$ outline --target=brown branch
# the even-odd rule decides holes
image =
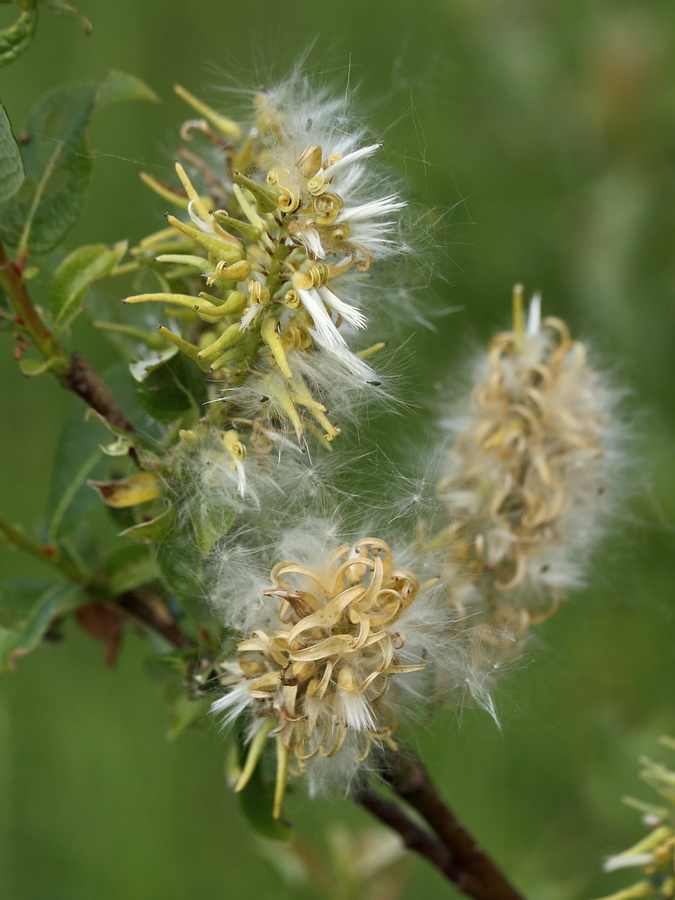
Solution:
[[[75,352],[70,355],[70,369],[65,375],[62,382],[65,388],[74,392],[86,403],[112,425],[130,433],[135,433],[133,427],[118,408],[112,391],[80,353]]]
[[[0,284],[6,293],[16,313],[18,325],[26,331],[38,350],[51,365],[50,369],[62,386],[78,395],[111,425],[132,434],[136,431],[118,408],[112,392],[81,354],[75,352],[69,357],[45,324],[27,291],[21,268],[9,259],[3,246],[0,243]],[[129,455],[138,463],[136,447],[130,447]]]
[[[446,805],[432,781],[424,765],[406,748],[386,752],[384,768],[381,775],[399,797],[416,810],[432,828],[449,854],[454,867],[460,873],[454,880],[460,890],[475,900],[524,900],[523,896],[509,882],[497,866]]]
[[[449,880],[457,883],[460,873],[447,850],[439,840],[411,819],[398,804],[386,799],[367,789],[361,788],[353,799],[387,826],[398,832],[407,848],[423,857],[438,869]]]
[[[47,327],[39,311],[35,306],[25,284],[22,267],[13,262],[7,255],[4,247],[0,242],[0,285],[4,290],[16,314],[16,324],[27,333],[38,350],[50,364],[50,369],[63,387],[77,395],[111,425],[131,435],[136,431],[118,407],[114,395],[108,386],[80,353],[74,352],[69,356]],[[154,597],[137,592],[128,592],[117,600],[117,606],[128,615],[141,621],[163,636],[176,647],[192,647],[196,642],[181,630],[165,606]],[[0,523],[0,535],[42,558],[43,548],[4,521]],[[52,555],[51,562],[75,582],[81,580],[81,575],[68,561]],[[134,462],[139,463],[137,448],[130,446],[129,453]],[[90,585],[96,600],[100,601],[100,585]]]
[[[25,329],[42,355],[47,359],[54,361],[53,371],[59,378],[61,374],[67,367],[67,360],[64,352],[60,347],[52,334],[46,326],[31,299],[26,288],[22,273],[22,269],[8,258],[4,246],[0,243],[0,283],[12,305],[17,316],[17,324]]]
[[[59,548],[49,543],[40,543],[27,534],[23,528],[12,523],[0,516],[0,538],[4,539],[11,548],[18,548],[45,563],[54,567],[75,584],[86,584],[91,581],[90,573],[78,567],[60,554]]]
[[[135,433],[135,429],[118,408],[113,394],[108,386],[79,352],[73,352],[70,357],[70,369],[59,379],[63,387],[73,392],[83,399],[85,403],[97,412],[111,425],[121,429],[131,434]],[[131,458],[139,464],[137,447],[131,446],[128,451]]]
[[[117,605],[132,617],[140,620],[164,637],[177,648],[194,646],[196,642],[179,627],[171,614],[164,605],[153,596],[144,594],[138,591],[129,591],[116,600]]]

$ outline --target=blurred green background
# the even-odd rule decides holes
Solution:
[[[642,836],[637,814],[619,803],[621,794],[649,795],[634,775],[637,753],[654,752],[657,735],[675,731],[672,684],[675,638],[672,555],[675,514],[674,420],[675,230],[675,10],[672,1],[634,3],[609,0],[422,0],[416,3],[345,0],[338,5],[159,0],[81,0],[95,31],[86,39],[75,24],[43,14],[36,42],[20,61],[0,72],[0,94],[17,131],[33,101],[55,83],[101,77],[112,67],[144,78],[164,100],[162,105],[135,104],[107,109],[94,122],[93,144],[99,154],[88,210],[68,244],[137,238],[162,226],[161,211],[137,180],[140,168],[162,176],[171,164],[176,129],[185,112],[170,88],[177,81],[224,108],[220,82],[264,85],[310,47],[308,63],[344,87],[348,72],[371,116],[372,131],[384,136],[389,162],[409,184],[410,194],[444,213],[444,224],[433,259],[433,289],[443,303],[463,308],[412,337],[410,371],[422,399],[462,361],[467,346],[507,323],[512,283],[543,291],[546,310],[569,319],[574,333],[589,339],[619,384],[628,385],[635,457],[623,519],[598,555],[590,586],[539,632],[498,692],[501,731],[483,713],[438,714],[432,727],[407,731],[457,811],[531,899],[592,898],[628,882],[625,875],[602,876],[600,859]],[[315,896],[282,879],[269,861],[270,850],[249,834],[222,776],[226,746],[215,729],[166,742],[167,718],[144,668],[145,647],[132,635],[124,645],[117,671],[104,667],[102,647],[70,628],[62,645],[44,646],[0,683],[0,896],[16,900],[172,900],[199,896],[264,900]],[[18,374],[6,336],[0,345],[2,389],[0,509],[5,516],[33,525],[44,506],[60,421],[75,402],[47,378],[29,382]],[[354,830],[371,826],[367,816],[339,797],[308,803],[299,791],[288,807],[300,834],[313,840],[329,821],[344,821]],[[433,870],[414,860],[405,898],[455,896]],[[78,344],[101,369],[114,359],[113,351],[82,323],[76,332]],[[35,573],[34,563],[0,546],[2,576]],[[413,431],[429,415],[422,410],[392,427]],[[2,5],[0,25],[10,21],[14,8]]]

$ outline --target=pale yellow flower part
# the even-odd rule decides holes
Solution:
[[[269,575],[273,586],[264,593],[279,602],[277,629],[257,629],[237,647],[237,664],[228,667],[238,683],[213,706],[214,712],[226,712],[226,722],[247,709],[257,718],[273,721],[279,759],[290,757],[301,772],[307,761],[319,756],[332,757],[342,750],[348,736],[350,750],[359,761],[366,758],[374,742],[390,742],[396,727],[395,705],[387,697],[392,678],[425,669],[425,661],[402,665],[399,655],[407,640],[398,620],[420,593],[420,583],[410,571],[395,568],[390,547],[381,540],[370,538],[337,548],[320,571],[294,562],[279,562]],[[249,765],[236,788],[242,789],[253,767]],[[280,786],[274,815],[280,815],[283,790]],[[254,740],[251,752],[260,755],[262,748]],[[285,765],[280,767],[284,781],[288,775]]]

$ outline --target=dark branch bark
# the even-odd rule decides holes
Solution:
[[[71,367],[64,377],[62,382],[64,387],[72,391],[82,398],[86,403],[112,425],[130,433],[134,433],[133,427],[118,408],[114,397],[110,389],[82,355],[76,352],[70,356]]]
[[[140,620],[164,637],[177,648],[194,646],[196,642],[188,635],[182,631],[164,605],[159,603],[151,597],[146,597],[137,592],[128,592],[116,601],[119,607],[132,616]]]
[[[439,840],[411,819],[398,804],[388,800],[367,789],[362,789],[353,797],[356,801],[384,824],[398,832],[407,848],[419,854],[441,871],[447,879],[456,882],[461,873],[456,868],[448,851]]]
[[[50,369],[63,387],[75,393],[112,425],[132,434],[135,430],[118,408],[114,396],[106,384],[80,353],[74,353],[69,356],[46,325],[28,293],[21,268],[8,258],[4,246],[0,243],[0,285],[5,291],[16,313],[18,326],[26,331],[39,351],[50,364]],[[138,463],[136,447],[130,447],[129,455]]]
[[[454,867],[460,873],[454,880],[458,888],[475,900],[524,900],[523,896],[508,881],[498,867],[456,817],[444,802],[423,764],[407,748],[401,748],[398,752],[387,752],[382,777],[398,796],[416,810],[432,828],[449,854]]]
[[[63,387],[75,393],[89,406],[97,412],[108,422],[113,426],[121,429],[130,434],[134,433],[135,429],[118,408],[113,394],[108,386],[80,353],[75,352],[70,355],[70,369],[60,380]],[[138,466],[139,463],[137,448],[133,446],[129,448],[129,455]]]
[[[68,354],[47,327],[27,290],[21,267],[9,259],[4,247],[0,242],[0,285],[7,295],[15,311],[17,325],[29,335],[36,347],[50,365],[50,369],[62,386],[76,394],[111,425],[131,435],[136,431],[118,407],[113,393],[104,381],[79,352]],[[162,635],[176,647],[191,647],[195,642],[180,629],[164,605],[153,598],[137,592],[129,592],[117,601],[117,606],[130,616],[142,621]],[[3,535],[38,556],[42,557],[41,548],[7,523],[0,523]],[[67,561],[56,558],[52,561],[67,575],[78,581],[80,575]],[[132,446],[129,450],[130,457],[139,464],[137,449]]]

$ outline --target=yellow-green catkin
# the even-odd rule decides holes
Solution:
[[[353,403],[376,391],[379,382],[369,364],[349,346],[354,333],[366,327],[368,315],[363,311],[362,276],[373,264],[401,250],[396,240],[398,215],[404,204],[371,165],[379,144],[365,142],[358,127],[350,134],[339,108],[345,103],[315,92],[302,78],[300,88],[287,85],[257,96],[247,121],[235,123],[181,87],[175,89],[201,118],[188,121],[180,132],[187,143],[179,149],[175,185],[144,174],[145,183],[175,208],[167,217],[169,227],[142,241],[134,251],[136,258],[159,276],[163,290],[129,295],[126,304],[156,304],[180,326],[180,333],[162,324],[161,334],[205,372],[213,399],[221,399],[231,420],[261,421],[281,439],[292,438],[305,448],[308,433],[328,445],[342,432],[336,417],[353,416]],[[241,430],[241,441],[246,445],[251,424]]]
[[[650,829],[647,835],[628,849],[607,859],[604,866],[606,872],[626,869],[638,870],[640,874],[637,881],[602,900],[635,900],[640,897],[646,900],[673,900],[675,896],[675,772],[666,766],[647,757],[642,757],[641,777],[657,794],[659,799],[655,804],[629,799],[625,801],[643,813],[643,823]],[[663,737],[660,742],[671,750],[675,750],[675,740]]]

